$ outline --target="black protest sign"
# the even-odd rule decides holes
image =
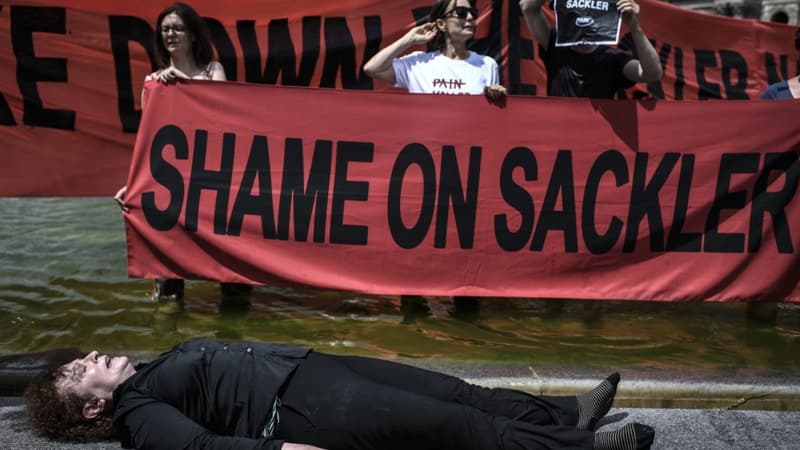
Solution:
[[[618,43],[621,22],[620,14],[617,10],[616,0],[554,0],[554,8],[556,12],[556,46],[561,47],[583,44],[612,45]]]

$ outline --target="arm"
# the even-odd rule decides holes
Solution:
[[[484,95],[492,102],[498,102],[506,96],[507,92],[504,86],[500,85],[499,73],[499,69],[494,61],[491,59],[491,76],[489,84],[484,89]]]
[[[403,36],[374,55],[364,66],[365,73],[372,78],[376,78],[384,81],[390,84],[394,85],[396,81],[393,65],[393,60],[412,45],[423,44],[428,42],[434,38],[438,31],[434,23],[427,23],[413,28]]]
[[[545,17],[542,11],[544,0],[520,0],[519,5],[522,11],[529,29],[540,46],[547,49],[549,45],[551,30],[551,26]]]
[[[617,7],[630,31],[633,39],[638,60],[633,60],[627,63],[623,69],[623,75],[630,80],[636,82],[655,82],[663,79],[663,71],[658,54],[647,38],[642,29],[639,20],[639,16],[640,6],[633,0],[618,0]]]
[[[133,409],[122,418],[117,419],[121,432],[126,435],[130,436],[130,443],[137,449],[145,448],[153,450],[195,449],[212,450],[280,450],[284,448],[288,450],[310,450],[314,447],[294,447],[279,440],[259,439],[219,435],[215,434],[193,421],[171,405],[153,400]]]

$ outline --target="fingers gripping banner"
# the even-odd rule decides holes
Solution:
[[[799,102],[623,102],[570,99],[511,98],[503,109],[478,96],[436,96],[307,89],[199,81],[167,86],[147,83],[147,104],[130,169],[126,221],[130,275],[137,277],[175,277],[264,284],[297,283],[372,293],[653,300],[800,300],[793,291],[800,276],[800,202],[798,198],[800,129],[784,118],[800,114]]]

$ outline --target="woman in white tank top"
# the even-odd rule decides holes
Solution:
[[[146,76],[145,81],[157,80],[164,83],[169,83],[179,78],[213,80],[226,80],[224,68],[218,61],[212,60],[213,52],[209,31],[204,21],[191,6],[181,3],[175,3],[162,11],[157,18],[154,51],[156,63],[160,69]],[[174,297],[179,300],[183,295],[184,283],[182,279],[156,279],[152,296],[155,301],[163,297]],[[250,286],[230,283],[222,283],[223,297],[230,291],[237,296],[250,291]],[[127,210],[124,198],[127,186],[123,186],[114,197],[124,212]],[[144,109],[145,103],[143,98],[142,106]]]

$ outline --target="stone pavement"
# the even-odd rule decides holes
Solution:
[[[729,450],[733,449],[750,450],[800,450],[800,411],[733,410],[715,409],[641,408],[621,407],[612,409],[608,416],[601,422],[601,429],[613,429],[633,421],[649,424],[655,428],[657,434],[652,450]],[[0,449],[9,450],[107,450],[120,448],[118,443],[74,444],[51,443],[32,434],[24,420],[24,408],[18,397],[0,397]],[[519,384],[507,379],[484,380],[486,385],[505,385],[520,388]],[[701,390],[706,388],[695,387],[688,390]],[[739,402],[731,399],[734,404]]]
[[[622,377],[613,409],[601,423],[601,429],[613,429],[633,421],[650,425],[657,430],[653,450],[730,450],[800,450],[800,377],[792,373],[775,374],[746,368],[721,372],[695,368],[690,370],[660,367],[645,369],[627,368],[621,371]],[[49,364],[59,364],[74,357],[66,351],[0,357],[0,450],[42,450],[53,449],[76,450],[104,450],[120,448],[119,443],[69,444],[49,442],[32,434],[24,419],[24,408],[18,395],[39,369]],[[501,367],[450,361],[417,359],[406,363],[454,375],[478,385],[516,389],[536,394],[559,395],[574,395],[591,389],[608,374],[607,369],[571,369],[535,368],[520,364]]]

